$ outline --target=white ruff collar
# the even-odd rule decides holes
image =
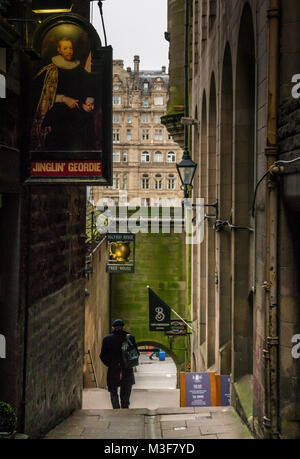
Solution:
[[[62,69],[65,69],[70,70],[75,68],[79,66],[80,65],[80,61],[79,60],[73,61],[68,61],[64,59],[61,55],[57,55],[52,58],[52,62],[58,67]]]

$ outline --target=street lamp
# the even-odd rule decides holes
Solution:
[[[186,0],[185,7],[185,60],[184,83],[184,94],[185,116],[182,120],[182,122],[184,125],[184,150],[182,159],[180,163],[176,164],[177,171],[179,175],[184,191],[184,197],[185,199],[190,197],[190,191],[193,189],[192,184],[196,170],[197,164],[191,159],[188,148],[188,141],[189,135],[188,131],[189,109],[188,78],[189,56],[188,46],[189,42],[189,2],[190,1]]]
[[[196,171],[197,165],[190,157],[189,153],[187,149],[185,149],[183,155],[182,159],[180,163],[176,164],[176,166],[184,191],[184,196],[185,198],[189,198],[189,192],[192,188],[192,184],[194,177]]]
[[[32,11],[35,13],[39,14],[60,13],[67,12],[71,12],[72,8],[72,0],[32,0]]]

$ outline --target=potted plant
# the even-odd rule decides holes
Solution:
[[[11,406],[11,405],[5,402],[1,401],[0,402],[0,438],[10,438],[14,435],[17,423],[17,417],[14,410]]]

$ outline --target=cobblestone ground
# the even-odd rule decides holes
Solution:
[[[212,407],[208,408],[164,408],[153,410],[146,409],[100,410],[80,410],[64,421],[46,435],[44,439],[178,439],[251,439],[252,437],[246,426],[241,421],[239,417],[231,407]]]

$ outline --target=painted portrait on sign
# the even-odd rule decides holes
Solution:
[[[41,48],[41,60],[38,67],[34,68],[32,74],[32,122],[30,134],[30,149],[37,152],[70,151],[86,152],[102,150],[102,124],[101,95],[99,75],[91,72],[91,47],[88,34],[78,26],[71,24],[62,24],[54,27],[44,36]]]

